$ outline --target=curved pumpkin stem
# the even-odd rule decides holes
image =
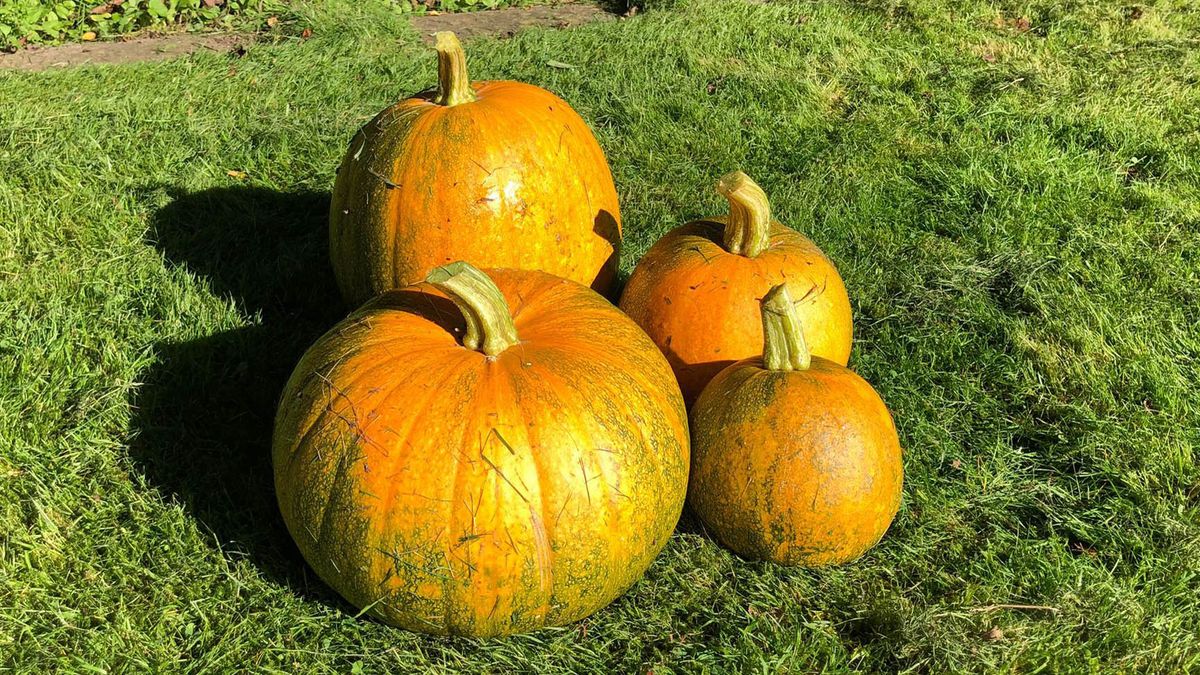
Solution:
[[[785,284],[779,284],[771,289],[762,299],[762,317],[764,338],[763,361],[766,368],[773,371],[786,371],[805,370],[810,367],[811,356],[806,343],[798,314]]]
[[[772,221],[769,201],[764,191],[742,171],[735,171],[722,177],[717,184],[717,191],[729,201],[730,209],[723,237],[724,247],[732,253],[754,258],[768,248]]]
[[[435,103],[448,106],[475,101],[475,94],[470,82],[465,53],[459,40],[454,32],[444,31],[435,34],[435,48],[438,54],[438,86]]]
[[[511,312],[503,295],[490,278],[472,265],[460,261],[433,269],[425,280],[445,293],[462,312],[467,324],[462,343],[465,348],[480,351],[488,356],[494,357],[519,342]]]

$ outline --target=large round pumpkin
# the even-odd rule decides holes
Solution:
[[[603,151],[582,119],[562,99],[536,86],[510,81],[469,82],[464,51],[452,33],[438,33],[439,83],[437,90],[403,100],[380,113],[354,136],[340,166],[331,203],[330,252],[337,281],[345,299],[354,306],[383,291],[421,281],[432,268],[459,259],[484,267],[539,269],[608,292],[615,278],[620,240],[620,220],[617,195]]]
[[[736,172],[721,178],[716,189],[730,201],[730,215],[692,222],[673,230],[655,243],[636,267],[621,297],[620,307],[644,329],[666,355],[679,380],[686,401],[689,407],[712,377],[735,361],[759,354],[763,339],[758,302],[773,285],[785,282],[799,302],[797,309],[808,330],[812,352],[844,366],[849,358],[852,340],[851,310],[845,286],[833,263],[807,238],[773,220],[765,192],[744,173]]]
[[[667,362],[641,330],[601,296],[581,285],[536,271],[492,270],[487,275],[458,262],[433,271],[426,283],[380,295],[321,338],[304,356],[285,388],[275,425],[273,451],[276,491],[283,518],[307,561],[323,579],[350,602],[389,624],[427,633],[484,636],[513,633],[577,620],[608,604],[640,577],[671,535],[683,505],[690,462],[686,412]]]
[[[861,555],[881,539],[899,508],[902,486],[901,449],[891,415],[879,396],[865,380],[841,365],[808,353],[800,326],[800,314],[782,283],[767,294],[761,308],[765,338],[761,356],[743,360],[722,371],[710,382],[692,408],[693,459],[688,498],[693,510],[720,541],[744,557],[811,566],[845,562]]]

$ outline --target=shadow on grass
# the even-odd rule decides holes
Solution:
[[[621,15],[626,14],[632,6],[637,6],[639,10],[643,9],[644,0],[597,0],[596,4],[602,9],[611,13]]]
[[[194,192],[172,191],[172,201],[155,214],[148,238],[171,264],[186,268],[209,284],[214,293],[231,298],[247,316],[261,315],[259,324],[184,341],[159,343],[156,364],[141,376],[143,383],[134,399],[136,435],[130,452],[150,483],[182,503],[216,538],[224,550],[242,552],[269,578],[326,602],[340,602],[307,568],[286,530],[276,506],[269,451],[276,402],[289,374],[305,349],[345,313],[326,257],[328,193],[287,193],[255,188],[220,188]]]

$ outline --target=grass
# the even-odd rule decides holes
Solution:
[[[1082,0],[756,2],[695,0],[656,4],[634,19],[470,44],[474,76],[525,79],[559,92],[592,124],[613,165],[626,225],[625,272],[659,234],[686,219],[722,211],[712,181],[727,169],[745,168],[772,194],[780,219],[810,234],[842,269],[857,313],[856,367],[893,408],[906,452],[905,505],[884,542],[857,564],[816,572],[739,561],[686,519],[647,577],[613,605],[578,625],[490,642],[427,639],[360,618],[307,571],[282,526],[273,498],[268,443],[275,399],[300,352],[341,315],[323,249],[329,193],[339,157],[355,128],[393,99],[431,84],[435,61],[393,13],[350,6],[298,7],[318,29],[308,42],[253,46],[243,57],[205,53],[178,61],[0,76],[0,332],[0,666],[18,671],[628,671],[1183,671],[1200,669],[1200,330],[1200,11],[1185,0],[1130,4]]]

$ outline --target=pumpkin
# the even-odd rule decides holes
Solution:
[[[716,189],[730,202],[729,216],[695,221],[673,230],[654,244],[632,273],[619,306],[647,332],[669,359],[689,407],[712,377],[733,362],[759,354],[763,339],[757,301],[774,285],[785,282],[794,296],[801,300],[797,309],[808,330],[811,352],[843,365],[848,362],[852,340],[851,310],[845,286],[834,264],[807,238],[773,220],[766,194],[745,173],[735,172],[721,178]]]
[[[854,372],[832,361],[808,353],[798,311],[785,284],[779,284],[763,298],[761,318],[765,335],[762,356],[742,360],[719,373],[706,387],[691,411],[693,461],[687,503],[719,541],[745,557],[792,565],[816,566],[845,562],[858,557],[880,540],[892,521],[900,504],[903,476],[900,445],[890,412],[873,388]]]
[[[542,88],[513,81],[469,82],[464,51],[453,33],[437,33],[439,82],[436,90],[405,99],[382,111],[354,136],[340,166],[330,205],[330,253],[337,282],[347,302],[355,306],[381,292],[421,281],[433,267],[463,259],[483,267],[538,269],[608,292],[615,279],[621,231],[617,195],[603,151],[585,123],[566,102]]]
[[[389,624],[433,634],[493,636],[567,623],[588,615],[612,601],[641,576],[672,534],[685,498],[689,460],[686,412],[667,362],[641,330],[601,296],[579,284],[536,271],[493,270],[485,274],[462,262],[432,270],[428,282],[379,295],[330,331],[306,352],[286,386],[275,423],[272,456],[279,507],[298,548],[318,575],[351,603]]]

